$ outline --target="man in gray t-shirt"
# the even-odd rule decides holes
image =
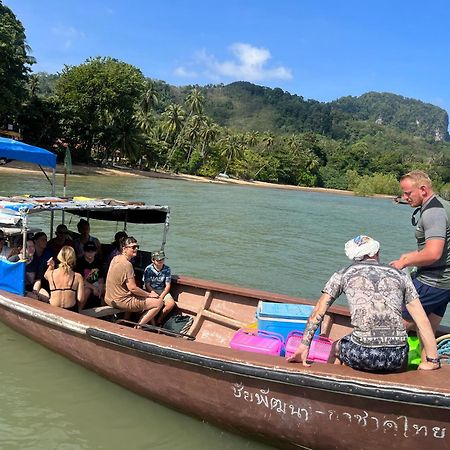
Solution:
[[[413,266],[417,267],[417,273],[414,279],[414,284],[418,292],[423,306],[435,332],[445,312],[447,305],[450,300],[450,203],[442,199],[434,194],[431,181],[427,174],[421,171],[412,171],[402,177],[400,183],[403,195],[410,205],[416,209],[413,214],[412,223],[416,227],[415,234],[418,250],[403,254],[398,260],[390,262],[391,266],[400,269]],[[411,317],[405,312],[404,318],[411,322]]]
[[[346,243],[345,250],[347,257],[352,260],[353,264],[334,273],[324,287],[322,295],[308,320],[301,343],[294,355],[287,360],[301,362],[306,366],[309,348],[315,333],[328,309],[339,295],[345,292],[350,307],[351,323],[354,328],[351,334],[342,338],[338,343],[336,355],[341,362],[356,369],[370,371],[396,371],[406,368],[408,354],[407,335],[401,311],[405,307],[411,315],[419,331],[425,351],[419,369],[432,370],[440,367],[434,335],[429,321],[424,311],[410,277],[397,269],[379,263],[379,243],[368,236],[360,235]]]

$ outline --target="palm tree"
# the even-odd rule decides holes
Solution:
[[[155,120],[153,116],[150,112],[146,113],[141,107],[137,108],[133,116],[137,127],[141,129],[145,134],[149,134],[154,126]]]
[[[193,88],[190,92],[186,97],[185,101],[185,105],[190,112],[184,124],[182,132],[178,133],[172,148],[171,154],[175,153],[175,148],[179,146],[179,140],[186,135],[189,130],[185,129],[191,121],[189,120],[195,115],[202,116],[203,105],[204,101],[204,97],[198,88]],[[192,149],[192,145],[188,153],[187,159],[189,160]],[[196,125],[201,125],[198,121]],[[195,133],[199,132],[196,129],[194,132]]]
[[[146,88],[144,93],[140,100],[139,105],[140,110],[145,114],[147,114],[158,105],[159,101],[159,94],[157,90],[154,81],[148,80],[146,84]]]
[[[224,173],[227,173],[228,168],[232,160],[236,159],[242,156],[244,149],[243,140],[241,135],[237,134],[229,134],[222,138],[219,142],[221,149],[221,155],[226,157],[227,161]]]
[[[185,100],[186,105],[190,111],[189,117],[194,114],[201,115],[203,111],[203,106],[205,98],[201,92],[198,88],[193,88],[187,96]]]
[[[201,131],[204,126],[204,117],[200,115],[192,115],[189,120],[186,121],[183,131],[190,143],[189,145],[189,149],[186,160],[189,162],[193,148],[200,138]]]
[[[182,128],[183,123],[185,116],[185,112],[181,106],[177,104],[170,104],[166,109],[162,115],[163,117],[163,127],[166,132],[166,135],[163,142],[167,142],[168,137],[172,134],[179,133]]]
[[[121,155],[128,158],[132,163],[140,159],[142,147],[144,143],[142,134],[136,126],[134,118],[128,114],[119,110],[112,113],[108,112],[105,116],[107,133],[109,134],[109,143],[108,148],[111,150],[119,150]]]
[[[275,136],[271,133],[267,131],[263,134],[262,138],[262,142],[266,147],[267,149],[273,146],[275,141]]]
[[[149,134],[153,126],[155,121],[152,114],[152,110],[156,107],[159,102],[159,95],[156,89],[154,82],[149,79],[146,84],[146,89],[139,102],[135,111],[134,116],[137,125],[144,133]]]
[[[207,155],[206,149],[211,143],[215,141],[220,132],[220,127],[207,117],[205,117],[202,128],[200,132],[200,138],[202,142],[201,154],[205,162]]]
[[[253,147],[257,145],[259,139],[259,135],[258,131],[251,131],[246,133],[246,142],[249,147]]]

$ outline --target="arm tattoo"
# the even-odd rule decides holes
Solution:
[[[328,309],[334,302],[335,300],[336,299],[331,297],[327,300],[326,304],[326,308],[328,311]]]
[[[303,339],[302,337],[301,343],[307,346],[309,346],[314,336],[315,331],[316,331],[323,319],[323,315],[319,314],[318,313],[315,317],[311,317],[309,318],[303,334]]]

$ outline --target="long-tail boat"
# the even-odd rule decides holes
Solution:
[[[368,449],[393,448],[409,450],[430,449],[450,449],[450,364],[437,371],[411,371],[389,374],[375,374],[357,371],[341,365],[313,363],[310,367],[288,362],[282,356],[254,353],[230,348],[230,341],[238,330],[253,322],[259,301],[280,303],[311,304],[308,300],[273,293],[191,278],[183,275],[175,277],[172,290],[179,311],[194,318],[188,334],[177,334],[158,327],[132,328],[122,317],[123,312],[108,306],[98,307],[78,313],[59,308],[29,297],[25,291],[25,261],[14,263],[0,259],[0,320],[12,328],[73,361],[139,394],[237,433],[263,440],[280,448],[341,449]],[[11,240],[21,232],[20,241],[24,243],[30,231],[30,220],[37,214],[65,214],[116,222],[151,224],[163,224],[162,245],[163,249],[169,225],[170,210],[167,206],[147,205],[115,201],[58,198],[53,197],[0,198],[0,221]],[[342,306],[332,306],[320,333],[334,341],[351,332],[349,311]],[[141,249],[135,262],[135,272],[140,275],[150,259],[150,253]],[[440,336],[450,332],[443,327],[439,331]]]

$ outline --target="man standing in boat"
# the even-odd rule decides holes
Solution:
[[[342,293],[346,294],[350,308],[351,322],[354,327],[352,333],[342,338],[336,345],[336,355],[341,362],[355,369],[376,372],[392,372],[406,369],[408,357],[407,332],[402,317],[402,310],[405,306],[415,322],[420,334],[425,352],[419,369],[432,370],[440,367],[434,335],[429,321],[423,309],[410,277],[406,274],[388,265],[382,265],[379,261],[380,244],[369,236],[361,235],[345,243],[345,252],[348,258],[353,261],[351,265],[334,273],[324,287],[320,298],[309,318],[300,344],[296,352],[287,360],[293,362],[302,362],[306,367],[310,344],[329,307]]]
[[[425,311],[435,333],[445,313],[447,305],[450,300],[450,203],[437,196],[433,191],[432,183],[428,175],[424,171],[415,170],[404,175],[400,181],[403,196],[411,207],[416,208],[412,217],[412,224],[416,227],[415,232],[418,249],[400,256],[400,258],[390,263],[393,267],[401,270],[406,267],[418,267],[413,282]],[[403,317],[411,323],[411,317],[406,311]]]

